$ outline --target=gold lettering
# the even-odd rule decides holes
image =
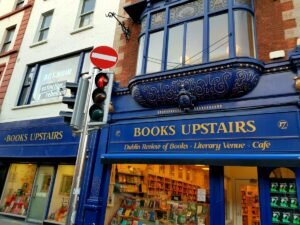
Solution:
[[[255,121],[253,120],[249,121],[247,121],[247,126],[250,128],[252,129],[247,129],[247,132],[255,132],[256,130]]]
[[[190,134],[191,129],[191,125],[189,124],[187,125],[188,129],[188,132],[186,132],[186,128],[185,130],[186,126],[184,123],[182,126],[182,133],[183,135],[187,135]]]
[[[171,125],[173,126],[169,126],[169,131],[171,132],[168,134],[172,136],[176,134],[175,125]]]
[[[197,131],[201,130],[201,124],[193,124],[192,126],[192,130],[193,132],[191,133],[196,134],[197,132]]]
[[[202,124],[202,129],[201,134],[208,134],[209,132],[209,130],[207,126],[205,126],[209,124]]]
[[[219,132],[222,131],[222,133],[228,133],[226,126],[224,123],[220,123],[219,127],[218,128],[217,133],[221,133]]]
[[[212,134],[216,133],[215,132],[215,127],[219,124],[215,123],[209,123],[211,129],[210,132]]]
[[[141,136],[141,129],[139,128],[134,128],[134,137],[138,137]]]
[[[235,123],[236,127],[236,131],[237,133],[244,132],[242,133],[247,133],[247,132],[244,128],[246,124],[245,123],[244,121],[236,121]]]

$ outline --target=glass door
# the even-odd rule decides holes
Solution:
[[[31,197],[31,200],[28,213],[27,220],[31,222],[42,222],[44,219],[48,203],[50,188],[52,181],[54,173],[54,167],[52,166],[40,166],[38,170],[37,176],[35,180]]]

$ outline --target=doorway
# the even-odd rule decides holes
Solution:
[[[28,211],[27,220],[29,222],[33,222],[42,223],[45,217],[49,198],[50,191],[55,169],[54,170],[54,166],[40,166],[38,169],[31,195],[31,200]]]
[[[226,225],[260,225],[260,218],[259,199],[257,169],[256,167],[237,167],[234,166],[230,167],[224,167],[224,174],[225,180],[224,184],[225,190],[225,196]]]

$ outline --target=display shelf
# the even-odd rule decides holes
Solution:
[[[271,201],[270,204],[272,211],[272,224],[278,224],[283,225],[281,224],[290,225],[300,225],[300,213],[298,203],[299,202],[297,196],[295,179],[285,178],[279,179],[281,178],[271,178],[270,181],[270,197]]]
[[[259,199],[257,186],[246,185],[241,188],[241,196],[242,200],[241,204],[242,208],[242,217],[243,225],[259,225],[260,223],[260,219],[259,202],[258,204]]]

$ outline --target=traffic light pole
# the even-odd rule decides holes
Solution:
[[[85,113],[83,119],[83,124],[80,136],[79,146],[77,156],[75,167],[74,177],[73,179],[70,199],[69,206],[69,210],[66,225],[74,225],[75,223],[76,216],[79,198],[81,190],[82,177],[83,175],[84,168],[86,157],[86,149],[88,141],[88,112],[90,105],[90,98],[92,90],[92,85],[90,84],[88,93],[87,97],[87,101],[85,105]],[[94,68],[92,72],[90,74],[92,73],[92,78],[97,74],[99,70]],[[89,79],[92,80],[94,79]]]

